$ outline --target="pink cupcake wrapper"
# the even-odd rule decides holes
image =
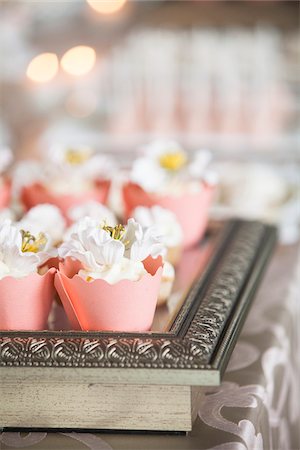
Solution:
[[[0,189],[0,209],[8,207],[10,202],[11,196],[11,183],[8,181],[4,181],[4,182],[1,188]]]
[[[55,285],[71,324],[76,329],[96,331],[142,332],[150,330],[153,320],[160,286],[162,271],[162,262],[161,258],[156,259],[148,258],[143,262],[148,272],[138,281],[122,280],[112,285],[103,280],[85,281],[77,275],[80,264],[67,258],[58,271],[55,278]]]
[[[78,195],[57,195],[52,193],[43,186],[39,184],[34,184],[23,188],[21,195],[22,201],[27,210],[28,210],[37,205],[45,203],[53,204],[58,207],[67,219],[68,219],[67,213],[70,208],[87,202],[91,200],[94,200],[104,204],[106,203],[108,197],[110,186],[110,181],[102,180],[104,181],[97,181],[94,188],[86,193]]]
[[[138,185],[131,183],[127,183],[123,188],[123,196],[125,205],[126,214],[128,218],[137,206],[142,206],[149,207],[157,205],[170,210],[175,214],[183,230],[183,245],[186,249],[197,243],[203,236],[207,227],[209,215],[209,209],[214,197],[215,187],[204,184],[201,190],[195,193],[184,193],[179,196],[163,195],[147,193]]]
[[[47,321],[50,311],[54,294],[54,279],[56,268],[50,268],[44,276],[37,273],[31,274],[23,278],[17,279],[9,276],[0,280],[0,330],[42,330],[47,328]]]

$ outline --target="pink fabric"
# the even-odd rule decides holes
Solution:
[[[300,315],[300,270],[295,277],[295,263],[297,248],[279,248],[258,293],[227,368],[222,385],[214,388],[204,388],[199,404],[198,417],[191,433],[186,436],[173,435],[150,435],[86,433],[32,433],[26,435],[19,433],[1,433],[0,442],[4,445],[3,450],[14,448],[25,448],[40,450],[48,449],[63,450],[70,448],[97,450],[120,449],[140,450],[142,448],[152,450],[186,449],[211,450],[300,450],[299,423],[300,418],[299,387],[300,361],[300,336],[298,332]]]

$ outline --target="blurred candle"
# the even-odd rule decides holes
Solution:
[[[48,82],[53,79],[56,75],[58,71],[58,59],[55,53],[43,53],[39,55],[32,59],[27,68],[26,74],[29,79],[38,83],[44,83]]]
[[[61,61],[61,66],[65,72],[71,75],[76,76],[82,76],[86,74],[92,70],[95,64],[96,60],[96,54],[94,49],[90,47],[86,46],[77,46],[70,49],[62,56]]]
[[[101,14],[112,14],[118,11],[123,7],[127,0],[86,0],[90,7],[96,11]]]

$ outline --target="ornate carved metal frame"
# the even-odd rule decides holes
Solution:
[[[193,286],[172,325],[169,332],[164,334],[152,333],[137,334],[89,332],[0,332],[0,366],[12,367],[61,368],[94,369],[118,369],[118,382],[141,382],[168,384],[168,377],[175,371],[177,384],[201,384],[201,379],[196,374],[208,372],[217,375],[207,383],[214,384],[218,382],[225,368],[261,277],[276,240],[276,230],[272,227],[256,222],[234,220],[229,222],[224,226],[215,252],[206,270]],[[169,372],[167,377],[163,376],[164,371]]]

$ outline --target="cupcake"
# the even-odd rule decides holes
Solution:
[[[215,174],[207,169],[212,155],[206,150],[198,151],[193,159],[189,160],[188,154],[174,141],[158,141],[147,147],[143,157],[136,159],[129,175],[129,181],[123,186],[123,195],[127,216],[131,215],[133,210],[138,206],[144,206],[149,207],[157,205],[170,210],[174,213],[183,231],[183,247],[190,247],[199,241],[204,234],[207,226],[209,209],[212,202],[217,180]]]
[[[47,262],[56,255],[55,250],[50,247],[48,236],[42,232],[35,236],[26,231],[18,229],[11,221],[7,220],[0,225],[0,330],[41,330],[46,328],[47,320],[51,308],[54,291],[54,278],[55,268],[47,268]]]
[[[11,185],[9,180],[4,176],[5,172],[11,163],[13,159],[13,155],[10,149],[5,147],[6,148],[0,148],[0,209],[5,208],[9,205],[11,197]]]
[[[126,226],[121,225],[109,226],[87,217],[78,223],[77,229],[72,235],[70,240],[62,244],[59,250],[59,256],[64,259],[56,276],[56,286],[72,326],[76,329],[89,330],[136,332],[150,330],[154,315],[161,283],[163,246],[152,228],[145,230],[133,219],[129,219]]]
[[[25,182],[21,188],[21,197],[26,210],[41,203],[48,203],[56,205],[62,212],[66,218],[69,209],[73,207],[84,203],[90,200],[94,200],[104,204],[107,200],[110,186],[109,175],[112,169],[112,164],[109,157],[95,153],[92,149],[86,147],[73,148],[55,147],[50,149],[45,160],[41,163],[35,163],[29,162],[29,166],[32,170],[32,177],[24,176]],[[28,170],[28,163],[25,162],[18,168],[17,175]],[[38,164],[40,169],[37,173],[36,166]],[[16,180],[16,184],[20,184],[20,180]]]
[[[152,226],[155,227],[157,233],[161,238],[163,243],[167,250],[165,260],[174,265],[178,264],[182,251],[183,233],[180,225],[177,220],[175,214],[171,211],[161,207],[161,206],[156,205],[149,208],[140,206],[134,209],[133,216],[137,222],[141,224],[145,228]]]

